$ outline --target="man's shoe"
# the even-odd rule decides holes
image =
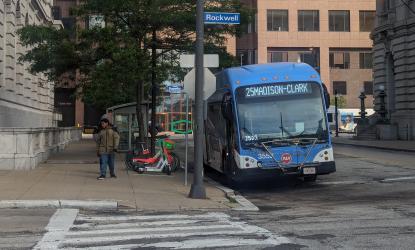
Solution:
[[[104,180],[105,178],[105,176],[101,175],[98,177],[97,176],[97,180]]]
[[[117,178],[117,177],[114,173],[113,175],[112,173],[111,178]]]

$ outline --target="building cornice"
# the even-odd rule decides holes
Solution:
[[[48,15],[48,13],[45,9],[43,4],[42,4],[41,0],[31,0],[31,2],[35,9],[37,9],[45,21],[52,21],[51,14],[50,12]]]

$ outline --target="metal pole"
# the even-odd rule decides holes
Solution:
[[[338,103],[337,90],[335,90],[335,131],[336,129],[335,134],[335,136],[338,137],[339,131],[338,116]]]
[[[187,94],[185,94],[186,98],[186,119],[185,132],[186,130],[185,137],[185,141],[186,145],[185,150],[185,186],[187,186],[188,185],[187,181],[188,183],[188,139],[189,121],[189,111],[188,107],[189,103],[189,98]]]
[[[360,104],[361,108],[360,106],[360,114],[362,123],[366,122],[365,121],[367,112],[365,110],[365,102],[366,96],[364,92],[365,91],[362,91],[359,97],[361,103]]]
[[[203,181],[203,134],[204,130],[203,111],[203,101],[204,79],[204,30],[204,22],[203,18],[204,12],[204,0],[197,0],[196,7],[196,40],[195,73],[195,120],[193,132],[195,130],[194,137],[194,168],[193,181],[189,195],[190,198],[201,199],[206,199],[206,193]]]

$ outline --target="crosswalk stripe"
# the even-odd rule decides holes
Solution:
[[[218,219],[225,218],[229,218],[230,216],[226,214],[222,213],[206,213],[208,214],[198,215],[160,215],[138,216],[107,216],[109,217],[103,216],[99,216],[95,217],[91,216],[81,216],[83,215],[78,216],[78,219],[82,221],[124,221],[139,220],[143,220],[174,219],[194,219],[201,218],[199,219],[210,218],[214,218]]]
[[[70,228],[76,218],[78,211],[77,209],[58,209],[50,219],[48,224],[46,227],[47,232],[39,242],[34,247],[34,249],[41,249],[39,250],[48,249],[57,249],[60,242],[65,238],[65,234]]]
[[[119,234],[140,233],[141,235],[151,233],[159,233],[167,231],[176,231],[199,230],[222,229],[236,229],[240,230],[240,228],[235,225],[219,225],[205,226],[200,226],[177,227],[171,227],[149,228],[135,228],[123,229],[119,229],[115,231],[112,229],[104,230],[78,231],[73,231],[66,234],[68,236],[88,237],[92,235],[111,234]]]
[[[97,229],[116,228],[124,228],[135,227],[154,226],[175,225],[193,224],[200,223],[218,222],[214,220],[168,220],[166,221],[162,221],[144,222],[128,223],[106,224],[87,223],[76,225],[76,226],[72,228],[79,230],[93,228]]]
[[[185,240],[181,242],[173,241],[168,242],[133,244],[120,245],[102,246],[82,248],[65,248],[65,250],[76,250],[80,249],[89,250],[119,250],[123,249],[144,248],[160,248],[183,249],[188,249],[220,247],[226,247],[249,246],[268,246],[286,244],[291,242],[287,238],[283,237],[271,237],[267,239],[247,239],[239,237],[235,237],[231,238],[211,238],[207,239]]]
[[[238,231],[233,231],[223,230],[225,231],[207,232],[198,232],[176,233],[156,234],[134,235],[117,235],[93,237],[83,238],[66,238],[63,243],[66,247],[67,244],[69,246],[75,244],[97,244],[109,243],[113,241],[124,241],[135,240],[152,239],[175,238],[181,238],[195,236],[200,236],[229,235],[227,236],[236,235],[240,235],[245,233]],[[247,233],[249,232],[244,232]]]
[[[90,216],[79,214],[69,229],[65,231],[64,236],[55,243],[60,249],[89,249],[94,250],[148,248],[193,249],[204,248],[221,248],[243,246],[271,246],[280,245],[284,243],[291,243],[288,238],[275,235],[266,229],[256,226],[232,217],[224,213],[216,212],[211,213],[188,215],[169,214],[165,215],[150,215]]]

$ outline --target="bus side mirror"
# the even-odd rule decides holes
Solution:
[[[228,120],[232,120],[233,118],[233,113],[231,101],[231,97],[229,93],[224,95],[221,106],[221,111],[224,118]]]
[[[330,95],[325,84],[324,83],[322,84],[323,88],[325,101],[326,108],[327,110],[330,106]]]

